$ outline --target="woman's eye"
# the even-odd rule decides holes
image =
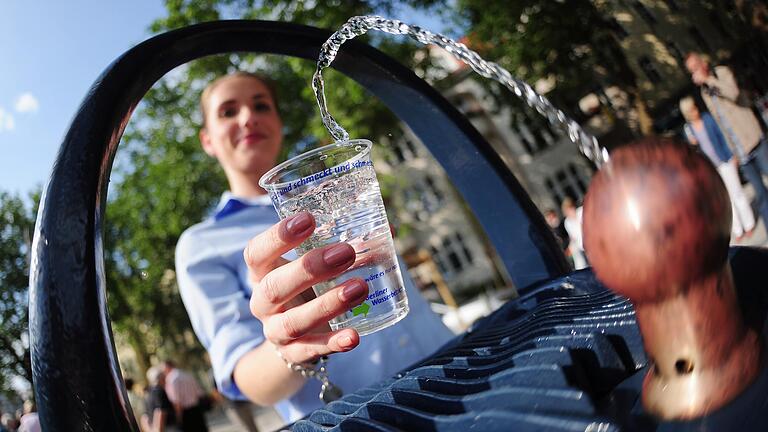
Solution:
[[[221,117],[225,117],[229,118],[230,117],[234,117],[237,113],[238,112],[234,109],[232,108],[229,108],[221,110],[220,115]]]
[[[258,102],[260,103],[256,103],[254,107],[255,111],[260,112],[267,112],[271,110],[272,109],[271,105],[267,104],[268,103]]]

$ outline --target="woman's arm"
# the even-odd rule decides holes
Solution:
[[[196,335],[208,352],[213,367],[216,384],[220,392],[229,399],[236,399],[242,397],[241,392],[233,379],[233,372],[240,359],[264,343],[262,323],[251,315],[248,298],[244,295],[246,291],[238,274],[223,260],[218,251],[211,248],[205,235],[193,229],[186,232],[179,241],[176,252],[176,267],[179,290]]]
[[[296,393],[304,384],[306,379],[299,374],[288,369],[284,361],[276,355],[276,349],[270,342],[266,342],[241,357],[234,370],[234,380],[240,389],[250,400],[259,405],[269,406]]]

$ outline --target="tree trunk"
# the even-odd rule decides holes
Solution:
[[[141,377],[136,377],[133,379],[137,382],[145,382],[145,375],[151,364],[150,356],[146,349],[146,347],[141,333],[134,326],[127,326],[126,334],[129,344],[134,352],[136,358],[137,366],[140,372]]]

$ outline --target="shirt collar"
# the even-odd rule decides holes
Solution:
[[[227,216],[238,212],[246,208],[258,206],[271,206],[272,204],[271,200],[268,195],[260,195],[252,198],[238,197],[234,196],[230,191],[223,192],[223,194],[214,212],[214,219],[219,220]]]

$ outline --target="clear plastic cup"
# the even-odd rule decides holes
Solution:
[[[313,249],[338,242],[348,242],[356,251],[356,260],[350,269],[335,279],[314,286],[315,294],[320,295],[348,279],[358,277],[368,282],[369,294],[364,302],[329,322],[331,329],[354,328],[363,336],[395,324],[408,314],[408,301],[376,175],[370,157],[372,142],[359,139],[337,142],[302,154],[278,165],[266,173],[259,181],[260,186],[267,190],[282,220],[301,211],[309,211],[316,219],[316,229],[312,236],[296,249],[300,256]]]

